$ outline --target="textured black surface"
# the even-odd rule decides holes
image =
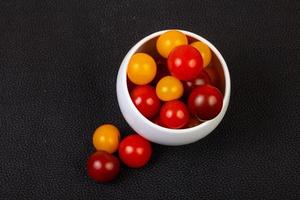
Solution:
[[[1,0],[0,6],[0,199],[183,199],[300,199],[299,153],[300,123],[300,84],[299,37],[300,5],[299,1],[228,1],[119,1],[84,0],[30,1]],[[155,31],[169,28],[179,28],[192,31],[207,38],[222,52],[231,72],[232,84],[232,95],[228,112],[221,124],[211,135],[196,143],[186,146],[176,147],[154,146],[155,154],[150,164],[141,170],[133,170],[123,167],[119,180],[110,184],[96,184],[87,177],[85,164],[88,154],[93,151],[91,140],[93,130],[102,123],[109,122],[119,126],[123,135],[132,132],[122,117],[116,101],[115,84],[118,67],[130,47],[143,37]]]

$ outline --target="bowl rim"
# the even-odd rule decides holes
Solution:
[[[203,37],[189,31],[178,29],[167,29],[165,30],[157,31],[143,38],[132,47],[124,58],[119,71],[123,70],[121,74],[122,89],[126,90],[125,94],[125,98],[129,99],[129,105],[134,112],[143,120],[143,122],[159,130],[170,132],[177,134],[185,133],[186,134],[191,133],[198,129],[201,129],[206,126],[209,126],[214,123],[218,122],[219,118],[223,118],[228,106],[230,98],[231,84],[230,76],[229,72],[228,67],[223,57],[217,48],[213,44]],[[179,31],[192,38],[200,41],[208,45],[211,50],[216,56],[220,62],[221,66],[223,70],[225,83],[225,88],[222,108],[220,112],[217,116],[210,120],[208,120],[196,126],[188,128],[180,129],[174,129],[163,127],[153,122],[141,114],[139,110],[135,106],[131,99],[127,84],[127,69],[129,61],[132,56],[143,44],[156,37],[170,30],[175,30]]]

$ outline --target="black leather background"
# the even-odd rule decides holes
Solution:
[[[60,0],[54,1],[28,0],[24,1],[1,0],[0,7],[0,199],[195,199],[300,199],[300,190],[299,164],[300,104],[300,83],[299,38],[300,5],[299,1],[211,1],[161,1],[157,0],[147,1]],[[124,167],[118,180],[109,184],[96,184],[87,177],[85,163],[88,155],[93,151],[91,137],[94,129],[100,124],[109,122],[117,125],[125,136],[132,132],[122,117],[116,101],[115,87],[117,71],[123,58],[132,45],[145,36],[161,29],[178,28],[192,31],[203,36],[212,42],[222,53],[229,67],[232,80],[232,92],[230,105],[227,114],[220,125],[211,135],[194,144],[178,147],[170,147],[154,145],[154,157],[148,166],[139,170],[134,170]]]

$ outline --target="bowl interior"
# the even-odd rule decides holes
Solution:
[[[220,90],[224,96],[223,101],[223,107],[224,105],[224,101],[229,99],[229,95],[225,92],[229,93],[229,89],[226,91],[226,84],[225,75],[223,67],[226,64],[220,53],[218,51],[212,44],[203,38],[199,36],[189,32],[185,31],[181,31],[188,37],[189,43],[196,41],[200,41],[205,43],[210,47],[212,54],[212,58],[211,62],[205,69],[209,75],[212,81],[212,84]],[[149,36],[140,41],[137,45],[133,52],[131,52],[131,57],[135,53],[146,53],[151,55],[155,60],[160,57],[156,49],[156,42],[158,38],[164,31],[160,31]],[[159,126],[146,118],[140,113],[141,116],[150,122],[155,126],[158,126],[162,128],[172,130],[173,132],[176,131],[191,129],[196,127],[203,126],[207,122],[212,120],[209,120],[194,127],[182,129],[171,129]],[[227,75],[228,79],[229,79],[229,73]],[[227,67],[226,66],[227,73],[228,73]],[[127,81],[127,75],[126,77],[126,83]],[[127,90],[128,94],[129,94],[128,88]],[[230,83],[229,80],[226,82]]]

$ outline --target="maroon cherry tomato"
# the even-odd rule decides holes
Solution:
[[[208,84],[211,84],[211,80],[207,72],[203,70],[202,70],[200,74],[194,79],[190,81],[183,81],[184,90],[186,94],[189,94],[190,93],[192,89],[197,88],[195,87],[204,85]]]
[[[148,85],[145,85],[141,86],[137,86],[131,91],[130,95],[133,102],[137,108],[146,118],[150,118],[156,115],[158,112],[160,108],[160,101],[156,94],[156,92],[154,88]]]
[[[167,102],[162,106],[160,113],[160,117],[161,121],[166,127],[176,129],[184,127],[188,122],[190,117],[189,114],[188,110],[185,104],[182,102],[178,100],[175,100]]]
[[[92,179],[98,182],[107,182],[111,181],[115,179],[119,173],[120,169],[120,164],[118,159],[114,156],[104,151],[97,151],[90,156],[87,162],[87,166],[88,174]]]
[[[208,85],[203,85],[205,86],[199,86],[191,91],[191,92],[188,99],[188,105],[190,112],[196,116],[198,118],[202,120],[208,120],[212,119],[218,115],[222,108],[223,102],[223,96],[220,91],[216,88],[212,86]]]
[[[197,49],[189,45],[183,45],[177,47],[169,54],[168,61],[168,68],[172,75],[181,80],[187,81],[195,79],[200,73],[202,71],[203,67],[203,60],[201,55]]]
[[[137,134],[133,134],[126,137],[122,140],[119,146],[119,154],[120,158],[123,162],[125,164],[130,167],[134,168],[138,168],[142,167],[147,164],[150,159],[152,152],[152,148],[150,142],[149,142],[145,139]]]

